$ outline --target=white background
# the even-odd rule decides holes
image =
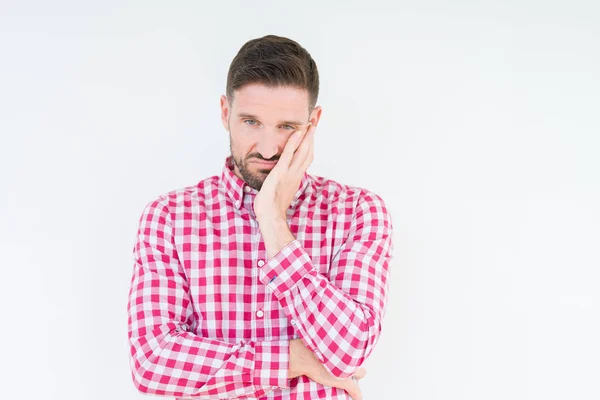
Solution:
[[[4,399],[142,399],[131,383],[126,336],[126,304],[135,231],[144,205],[160,194],[220,173],[228,148],[228,136],[219,119],[219,97],[224,91],[229,63],[246,40],[272,33],[295,39],[311,53],[320,69],[322,118],[316,137],[315,160],[308,172],[375,191],[387,201],[396,229],[390,300],[381,341],[366,365],[369,374],[362,382],[365,399],[445,400],[450,399],[600,399],[600,251],[600,78],[600,8],[595,1],[560,1],[262,2],[139,1],[7,2],[0,3],[1,262],[0,397]]]

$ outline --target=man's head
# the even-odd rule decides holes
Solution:
[[[230,133],[230,147],[234,162],[234,172],[252,187],[259,191],[267,175],[279,158],[290,135],[297,130],[306,130],[309,123],[316,127],[321,116],[321,107],[316,105],[319,89],[319,80],[317,66],[308,52],[296,42],[290,39],[273,35],[247,41],[241,48],[230,65],[227,81],[226,95],[221,96],[221,116],[224,127]],[[260,161],[273,162],[272,164],[261,164]]]

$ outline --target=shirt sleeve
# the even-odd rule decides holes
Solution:
[[[173,242],[173,227],[169,211],[164,201],[160,198],[147,204],[140,218],[136,241],[133,250],[134,265],[127,307],[128,313],[128,338],[130,349],[130,365],[134,384],[141,393],[167,396],[203,398],[259,398],[270,390],[288,387],[289,340],[257,341],[242,341],[238,343],[227,343],[198,336],[191,332],[194,320],[188,282]]]
[[[392,236],[392,219],[381,197],[365,190],[357,204],[351,223],[349,234],[331,261],[328,276],[321,275],[315,268],[309,255],[298,240],[294,240],[261,267],[260,280],[271,289],[304,343],[315,355],[331,374],[342,379],[351,376],[371,353],[379,338],[387,301],[389,266],[393,251]]]

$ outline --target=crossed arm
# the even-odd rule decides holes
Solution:
[[[274,389],[289,387],[288,379],[294,369],[289,340],[222,342],[199,336],[187,331],[193,322],[193,312],[187,280],[173,243],[173,227],[168,208],[161,199],[147,204],[142,215],[134,251],[134,268],[128,302],[128,336],[131,350],[130,358],[133,381],[140,392],[181,397],[220,397],[257,398]],[[260,268],[260,280],[272,290],[304,344],[333,376],[343,378],[351,376],[370,354],[378,340],[387,299],[389,264],[392,254],[392,220],[382,200],[375,194],[365,192],[358,202],[349,235],[332,259],[328,277],[319,274],[308,254],[296,239],[282,227],[272,229],[274,239],[264,230],[263,235],[270,259]]]

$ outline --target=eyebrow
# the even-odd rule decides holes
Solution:
[[[241,118],[260,119],[256,116],[251,114],[241,113],[237,115],[239,116],[237,117]],[[278,123],[282,124],[293,125],[300,125],[304,124],[302,122],[294,121],[281,121]]]

